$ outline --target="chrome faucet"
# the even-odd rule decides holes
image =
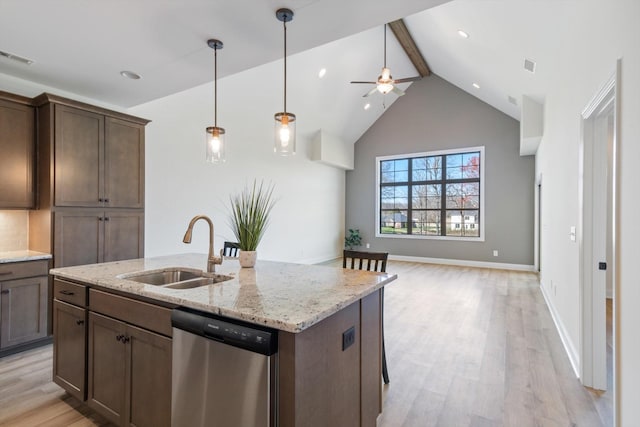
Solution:
[[[207,272],[215,272],[215,264],[222,264],[222,257],[215,256],[213,255],[214,239],[214,227],[213,223],[210,218],[204,215],[197,215],[191,219],[186,232],[183,239],[183,243],[189,244],[191,243],[193,227],[196,222],[201,219],[205,220],[209,225],[209,248],[207,264]]]

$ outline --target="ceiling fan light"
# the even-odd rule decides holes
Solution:
[[[393,84],[389,83],[379,83],[377,87],[377,89],[380,93],[385,94],[389,93],[393,88],[394,87]]]

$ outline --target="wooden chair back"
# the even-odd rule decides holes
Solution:
[[[347,268],[381,272],[386,272],[386,268],[388,253],[386,252],[372,252],[349,250],[343,250],[343,268]],[[350,258],[350,262],[346,261]]]
[[[224,243],[222,252],[222,256],[229,257],[238,257],[239,255],[239,244],[235,242],[233,242],[225,241]]]

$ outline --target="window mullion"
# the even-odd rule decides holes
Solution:
[[[441,209],[440,207],[441,216],[440,221],[441,225],[440,236],[446,236],[446,176],[447,172],[446,165],[446,156],[441,156],[442,173],[441,178],[440,184],[441,188]]]

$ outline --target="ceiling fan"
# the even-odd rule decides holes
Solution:
[[[393,79],[390,69],[386,66],[386,45],[387,24],[384,25],[384,65],[377,81],[351,81],[352,84],[374,84],[377,86],[362,96],[367,97],[373,94],[377,91],[384,95],[390,92],[392,92],[400,96],[404,95],[406,93],[394,85],[396,84],[410,82],[420,80],[421,76],[409,77],[410,78]]]

